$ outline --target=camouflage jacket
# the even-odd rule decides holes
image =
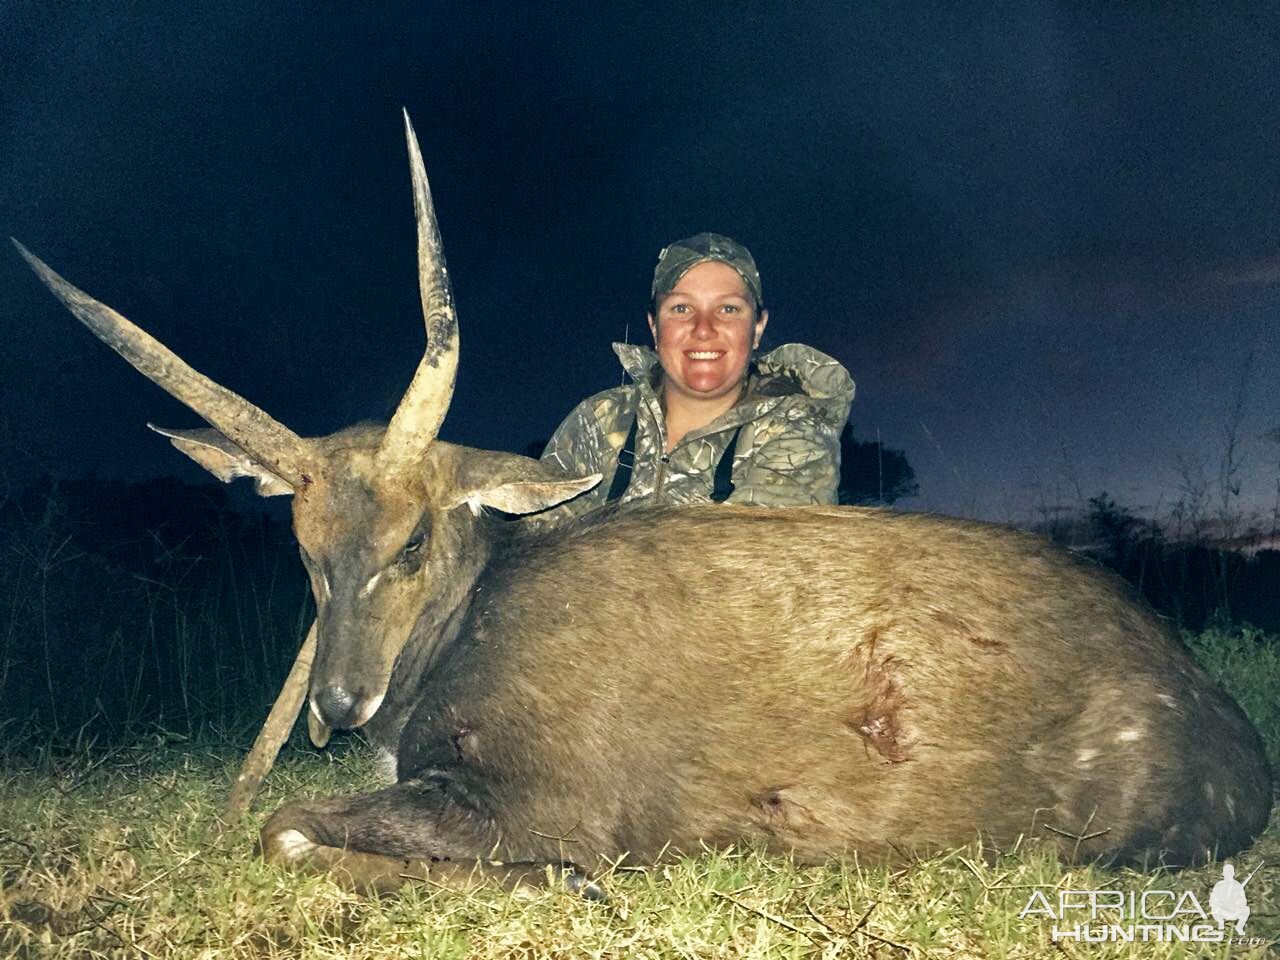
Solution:
[[[665,454],[665,421],[659,398],[660,370],[655,352],[642,346],[614,343],[613,348],[633,383],[603,391],[581,402],[562,423],[546,446],[541,458],[574,475],[603,473],[603,481],[590,491],[540,516],[556,524],[605,504],[632,420],[637,426],[634,466],[622,502],[648,498],[663,505],[710,500],[715,469],[739,427],[733,460],[731,502],[772,506],[835,503],[839,474],[839,436],[848,415],[855,385],[846,369],[834,359],[802,344],[787,344],[757,358],[743,395],[735,406],[703,428],[689,432],[669,454]]]

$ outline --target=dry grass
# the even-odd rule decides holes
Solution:
[[[844,866],[804,868],[751,852],[713,852],[671,865],[606,877],[611,902],[592,904],[553,889],[506,894],[494,886],[465,895],[418,885],[386,899],[367,899],[345,892],[323,877],[299,877],[267,866],[252,852],[258,813],[215,841],[207,833],[239,758],[233,749],[170,742],[160,733],[99,763],[87,754],[8,763],[0,777],[0,872],[0,957],[380,958],[739,957],[1121,957],[1262,956],[1265,949],[1208,952],[1194,945],[1052,945],[1046,919],[1018,916],[1034,889],[1190,890],[1207,905],[1208,891],[1220,874],[1212,869],[1169,875],[1064,868],[1044,851],[1026,847],[986,864],[973,847],[897,869]],[[373,766],[362,749],[349,747],[322,756],[294,743],[269,781],[260,807],[270,809],[290,795],[350,791],[373,783]],[[1251,937],[1280,937],[1280,918],[1273,912],[1280,869],[1263,868],[1250,884]],[[1262,860],[1280,866],[1280,829],[1275,826],[1239,861],[1243,874]]]

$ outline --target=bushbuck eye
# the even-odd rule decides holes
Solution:
[[[426,533],[422,533],[411,538],[402,549],[398,562],[404,567],[415,569],[420,565],[424,558],[422,549],[427,539]]]

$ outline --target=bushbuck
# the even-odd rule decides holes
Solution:
[[[251,476],[264,494],[292,494],[294,527],[316,601],[319,639],[308,699],[316,727],[361,728],[396,753],[396,785],[360,796],[288,804],[272,815],[260,834],[266,857],[291,866],[336,869],[358,884],[384,889],[416,874],[451,879],[488,866],[518,880],[563,860],[594,867],[626,855],[640,861],[745,841],[810,863],[840,856],[889,857],[983,840],[997,849],[1035,835],[1056,846],[1065,859],[1180,865],[1239,850],[1265,826],[1271,802],[1271,779],[1260,738],[1234,702],[1197,666],[1174,634],[1115,577],[1034,536],[979,522],[851,508],[768,509],[714,505],[622,512],[551,532],[496,514],[533,514],[591,488],[600,477],[567,477],[534,460],[435,440],[451,396],[458,355],[456,316],[420,150],[406,114],[427,347],[409,389],[387,427],[363,426],[318,439],[302,439],[242,398],[205,378],[119,314],[70,285],[24,249],[22,254],[72,312],[131,363],[201,416],[214,429],[163,432],[221,479]]]

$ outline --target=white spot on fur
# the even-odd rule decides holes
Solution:
[[[1097,757],[1100,752],[1096,749],[1083,749],[1077,754],[1076,761],[1077,765],[1084,765],[1089,763]]]
[[[1225,798],[1224,802],[1229,815],[1234,819],[1235,815],[1235,803],[1234,798],[1229,793]]]
[[[377,778],[379,782],[389,785],[396,783],[397,767],[397,757],[393,751],[380,746],[375,753],[374,764]]]
[[[473,516],[479,516],[483,510],[483,506],[477,496],[466,498],[466,502]]]
[[[1211,804],[1214,801],[1215,797],[1215,790],[1212,783],[1204,783],[1204,792],[1207,799]]]
[[[290,829],[274,835],[272,842],[279,856],[287,862],[295,862],[315,850],[317,846],[313,841],[298,830]]]
[[[1173,710],[1179,710],[1179,704],[1174,698],[1167,694],[1159,694],[1158,698],[1164,705]]]
[[[362,589],[361,594],[362,597],[366,597],[371,593],[382,576],[382,572],[378,572],[372,576]]]
[[[1131,742],[1139,740],[1143,736],[1143,732],[1140,728],[1132,727],[1120,731],[1116,738],[1118,742]]]

